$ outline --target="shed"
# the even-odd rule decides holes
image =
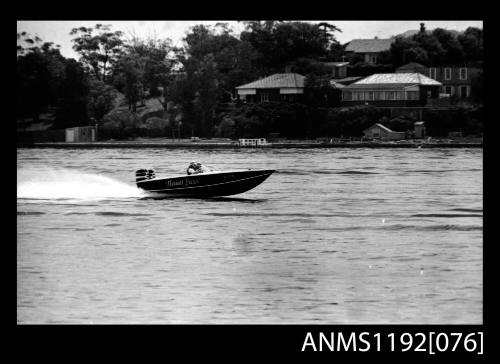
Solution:
[[[93,126],[86,126],[82,127],[75,127],[66,129],[66,135],[65,142],[92,142],[96,141],[96,128]]]
[[[379,123],[377,123],[363,131],[365,137],[371,139],[379,139],[384,141],[389,140],[399,140],[405,138],[405,132],[397,132],[390,129]]]
[[[425,138],[425,123],[422,121],[418,121],[414,123],[414,137],[420,139]]]

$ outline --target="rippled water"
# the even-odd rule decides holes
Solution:
[[[19,323],[312,323],[338,324],[371,323],[482,323],[482,149],[391,149],[171,150],[152,149],[18,149],[17,178],[17,317]],[[196,199],[149,199],[134,186],[134,170],[144,167],[154,167],[159,175],[182,172],[191,160],[198,160],[221,169],[257,168],[278,169],[276,173],[255,189],[232,198]]]

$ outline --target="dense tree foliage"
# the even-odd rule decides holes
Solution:
[[[18,118],[25,118],[30,117],[35,123],[39,121],[42,113],[54,112],[57,125],[64,126],[72,124],[76,125],[86,121],[87,116],[85,106],[87,90],[86,77],[80,64],[72,59],[67,59],[61,55],[59,49],[50,42],[43,42],[39,37],[31,37],[25,33],[18,36],[22,44],[29,44],[29,46],[18,45],[16,92],[16,111]]]
[[[76,37],[72,39],[74,44],[73,49],[81,55],[80,60],[94,75],[99,80],[105,81],[109,76],[118,57],[122,53],[123,39],[123,32],[119,31],[111,31],[111,25],[96,24],[96,27],[81,27],[72,29],[70,34]]]
[[[463,33],[458,34],[438,27],[431,32],[426,31],[424,26],[420,32],[410,37],[397,36],[390,50],[393,64],[396,68],[410,62],[416,62],[428,66],[439,66],[460,64],[467,63],[473,64],[482,62],[483,54],[483,33],[481,29],[470,27],[466,29]]]
[[[341,30],[333,24],[290,21],[246,21],[242,33],[237,36],[226,22],[213,26],[197,25],[187,30],[182,47],[174,47],[168,38],[128,38],[120,31],[113,31],[109,25],[97,24],[93,27],[80,27],[72,29],[73,48],[79,55],[79,61],[62,57],[58,46],[24,32],[18,33],[16,99],[17,119],[37,122],[51,119],[54,129],[78,125],[100,125],[107,137],[124,138],[131,135],[184,137],[189,136],[260,136],[273,133],[292,138],[305,137],[359,135],[362,128],[387,115],[375,109],[363,107],[349,109],[339,108],[339,91],[330,87],[331,69],[325,62],[344,60],[344,49],[334,36]],[[396,67],[412,61],[428,65],[471,64],[481,62],[483,54],[482,29],[470,28],[460,33],[438,28],[428,32],[422,23],[420,32],[410,37],[397,37],[390,50],[379,55],[377,65],[366,64],[358,55],[346,57],[349,62],[348,76],[367,76],[374,73],[393,72]],[[242,105],[236,101],[235,87],[275,73],[283,73],[286,69],[306,76],[306,91],[301,104],[271,103],[264,105]],[[477,103],[482,103],[482,73],[471,84]],[[390,124],[403,129],[409,120],[384,120]],[[433,130],[443,132],[435,120]],[[474,129],[464,123],[465,131]]]
[[[299,58],[316,58],[331,59],[339,56],[342,48],[334,35],[334,31],[341,31],[337,27],[328,23],[313,24],[305,22],[257,21],[245,22],[246,28],[242,33],[240,37],[242,41],[247,42],[256,50],[257,56],[255,63],[256,67],[262,70],[274,72],[280,72],[290,62],[294,61]]]

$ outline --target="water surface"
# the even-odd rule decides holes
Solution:
[[[400,149],[172,150],[152,149],[19,149],[17,166],[17,317],[19,323],[315,323],[333,324],[382,323],[482,324],[482,149]],[[279,170],[254,190],[233,197],[208,199],[150,199],[134,186],[134,170],[141,168],[155,168],[158,175],[183,172],[192,159],[223,169],[262,168]]]

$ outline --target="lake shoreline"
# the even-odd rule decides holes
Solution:
[[[234,142],[177,142],[123,141],[109,141],[105,142],[43,142],[24,144],[19,144],[17,148],[155,148],[176,149],[180,148],[199,149],[275,149],[298,148],[308,149],[319,148],[483,148],[483,142],[442,141],[397,143],[393,142],[336,142],[332,143],[322,142],[310,142],[306,141],[294,142],[275,142],[260,146],[240,146]]]

